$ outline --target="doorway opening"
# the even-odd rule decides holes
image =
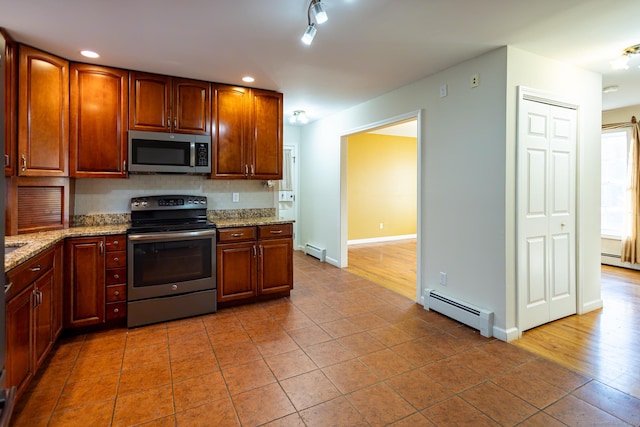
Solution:
[[[396,118],[352,132],[342,138],[342,222],[341,243],[344,262],[343,266],[349,271],[415,300],[419,298],[419,231],[419,155],[418,114],[414,113],[408,117]]]

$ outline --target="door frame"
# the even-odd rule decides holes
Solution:
[[[416,294],[415,301],[423,305],[422,290],[421,244],[422,240],[422,131],[423,110],[416,110],[385,119],[342,132],[341,136],[340,155],[340,267],[344,268],[348,266],[348,203],[347,199],[348,153],[348,136],[355,134],[365,132],[400,122],[411,120],[416,120],[417,132],[417,226],[416,253]]]
[[[517,338],[521,338],[523,333],[521,326],[522,315],[519,302],[521,286],[518,280],[520,267],[518,263],[519,256],[518,252],[520,233],[520,225],[518,221],[519,203],[518,184],[520,180],[520,171],[518,167],[520,140],[520,120],[523,113],[522,102],[527,101],[539,102],[558,107],[576,110],[576,141],[575,154],[576,158],[575,175],[576,188],[575,193],[575,266],[576,294],[576,313],[580,315],[582,304],[582,285],[580,265],[580,247],[579,243],[580,237],[581,223],[580,200],[581,196],[580,187],[580,157],[581,137],[579,132],[580,126],[580,107],[578,103],[565,99],[560,95],[522,86],[518,86],[516,125],[516,209],[514,213],[515,219],[515,255],[514,253],[516,287],[515,298]]]

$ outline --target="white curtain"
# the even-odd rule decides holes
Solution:
[[[284,149],[283,168],[283,177],[280,183],[280,191],[293,191],[292,178],[292,149]]]

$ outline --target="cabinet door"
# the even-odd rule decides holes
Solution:
[[[259,253],[258,278],[258,293],[261,294],[287,291],[291,289],[293,284],[293,266],[292,262],[293,250],[292,239],[271,239],[258,241]]]
[[[172,128],[174,132],[185,133],[210,135],[211,86],[210,83],[192,80],[173,78],[173,95]]]
[[[168,132],[170,131],[171,81],[171,77],[167,76],[137,72],[131,71],[129,78],[129,94],[131,98],[129,108],[129,130],[138,130]]]
[[[29,286],[17,295],[8,301],[6,307],[6,353],[7,387],[17,386],[19,396],[31,379],[34,373],[34,361],[32,355],[32,306],[34,302],[33,287]]]
[[[283,141],[282,137],[283,115],[283,97],[281,93],[252,89],[251,110],[251,131],[250,178],[255,179],[280,180],[282,175]]]
[[[64,275],[63,258],[63,243],[61,242],[55,246],[53,273],[54,274],[53,283],[52,308],[52,339],[54,343],[62,331],[63,323],[63,280]]]
[[[69,105],[69,85],[68,62],[52,55],[26,46],[20,46],[19,81],[19,104],[18,154],[19,158],[18,174],[24,176],[68,176],[68,161],[69,145],[68,141]]]
[[[222,302],[256,296],[256,246],[254,241],[247,243],[227,244],[217,245],[217,286],[218,302]]]
[[[70,92],[71,119],[70,138],[70,176],[80,178],[103,177],[126,178],[127,139],[128,71],[85,64],[71,63]]]
[[[17,122],[18,108],[17,101],[18,97],[17,92],[18,71],[17,44],[0,27],[0,40],[4,40],[4,82],[0,82],[0,84],[4,84],[5,101],[5,150],[4,154],[5,176],[10,176],[15,174],[15,167],[16,157],[15,153],[17,146]]]
[[[248,147],[249,139],[248,130],[248,115],[249,89],[245,88],[222,85],[214,85],[212,124],[213,140],[213,160],[212,177],[229,179],[236,178],[246,178],[249,170]]]
[[[36,369],[41,365],[53,345],[53,327],[52,323],[53,317],[53,299],[55,290],[54,277],[54,271],[51,269],[41,276],[34,284],[34,297],[36,301],[34,312],[34,360]]]
[[[78,238],[68,239],[65,243],[66,266],[65,295],[66,306],[65,327],[79,327],[103,323],[105,319],[105,270],[104,237],[95,238]]]

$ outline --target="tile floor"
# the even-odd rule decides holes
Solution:
[[[475,331],[422,307],[399,295],[352,274],[295,253],[295,287],[290,298],[220,311],[216,314],[129,330],[116,330],[60,340],[42,370],[19,403],[13,426],[260,426],[489,426],[506,425],[543,426],[640,425],[640,400],[504,342],[484,338]]]

